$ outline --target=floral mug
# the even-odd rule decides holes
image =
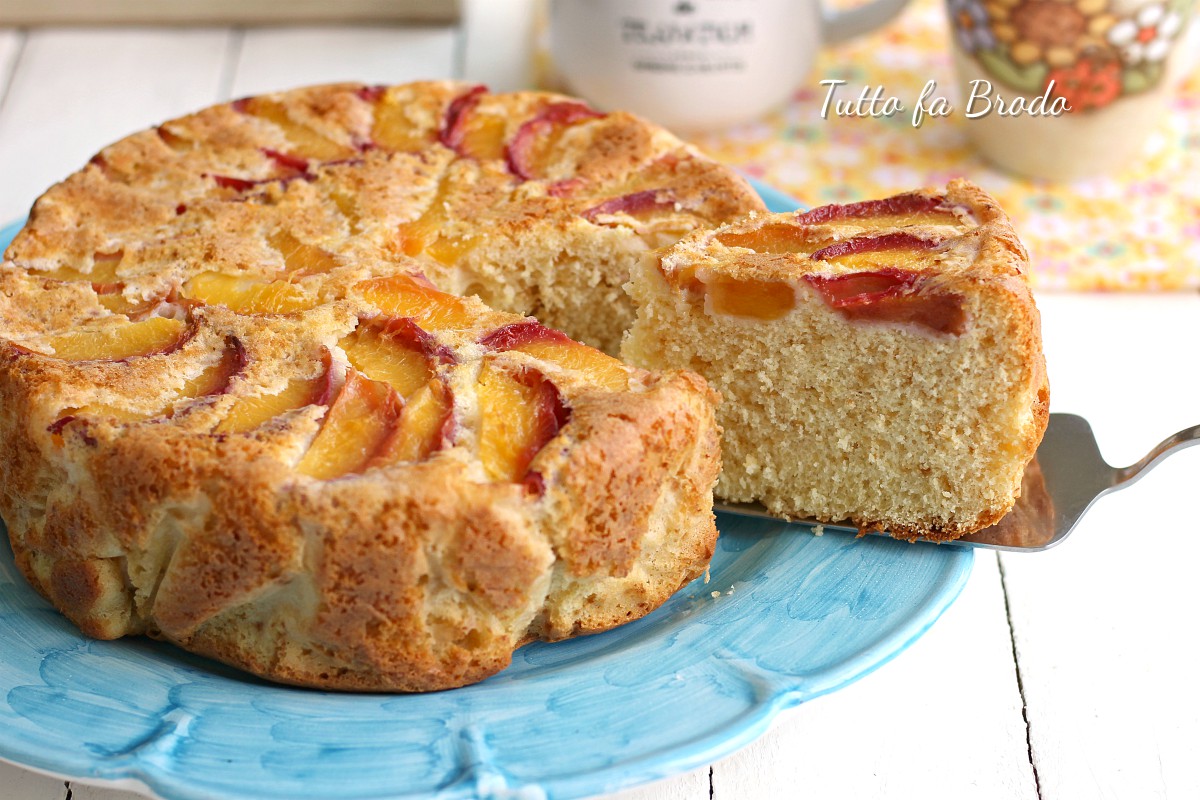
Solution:
[[[1191,17],[1191,0],[947,0],[957,68],[969,135],[982,154],[1005,169],[1032,176],[1063,180],[1109,171],[1136,157],[1165,112],[1172,86],[1182,69],[1183,34]]]

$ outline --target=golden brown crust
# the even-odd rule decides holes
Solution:
[[[213,107],[117,142],[40,198],[0,269],[0,501],[19,566],[31,583],[89,635],[107,638],[145,632],[274,680],[328,689],[425,691],[473,683],[503,668],[522,643],[602,630],[647,613],[705,568],[716,541],[710,497],[720,464],[711,391],[695,375],[634,370],[519,316],[434,290],[423,276],[456,291],[471,288],[515,312],[538,310],[561,322],[582,304],[604,312],[595,296],[564,299],[552,278],[568,254],[584,277],[568,293],[588,283],[619,288],[628,260],[660,239],[761,206],[743,181],[654,126],[623,114],[599,115],[566,98],[545,94],[486,95],[458,83],[428,83],[386,88],[346,84],[311,88]],[[582,323],[577,335],[614,342],[617,332]],[[455,131],[455,114],[477,114],[478,129]],[[542,139],[512,147],[523,128]]]

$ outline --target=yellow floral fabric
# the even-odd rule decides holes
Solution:
[[[1119,173],[1061,184],[1017,178],[992,167],[971,149],[955,85],[950,36],[944,0],[916,0],[898,19],[879,32],[824,50],[815,69],[784,108],[755,123],[692,138],[711,155],[811,205],[879,197],[964,176],[983,186],[1004,205],[1031,254],[1033,284],[1042,290],[1195,290],[1200,288],[1200,76],[1194,70],[1176,91],[1169,111],[1147,144],[1142,158]],[[913,128],[909,112],[889,118],[820,117],[825,78],[847,81],[838,97],[856,98],[864,85],[886,87],[886,94],[901,98],[909,111],[927,80],[937,80],[938,93],[950,99],[957,112]]]

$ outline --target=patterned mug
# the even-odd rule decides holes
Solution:
[[[968,134],[981,154],[1001,167],[1026,176],[1065,180],[1111,171],[1136,157],[1166,111],[1171,91],[1183,68],[1184,34],[1191,17],[1192,0],[946,0],[955,44],[954,52]]]

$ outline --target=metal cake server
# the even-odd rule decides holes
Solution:
[[[999,522],[978,532],[943,544],[1022,552],[1043,551],[1059,543],[1069,535],[1092,504],[1101,496],[1130,485],[1167,456],[1191,445],[1200,444],[1200,424],[1181,430],[1158,444],[1142,459],[1130,466],[1119,468],[1108,465],[1101,455],[1090,425],[1085,418],[1072,414],[1052,413],[1035,458],[1026,468],[1021,496],[1012,510]],[[717,503],[716,511],[739,515],[778,519],[758,503]],[[812,527],[820,524],[827,530],[858,532],[853,525],[822,523],[812,520],[792,520],[796,523]]]

